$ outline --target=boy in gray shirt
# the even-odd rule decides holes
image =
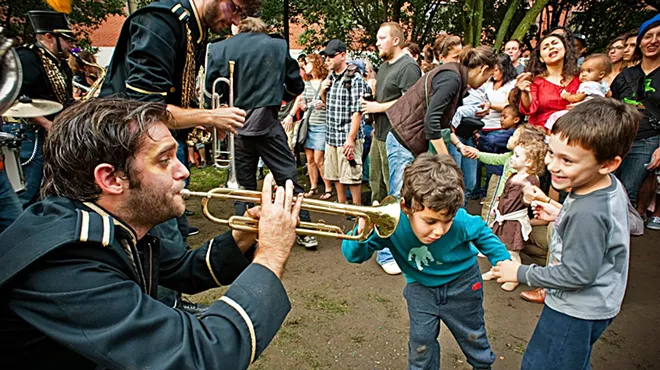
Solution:
[[[555,223],[555,231],[551,237],[549,266],[527,266],[511,261],[500,262],[494,269],[499,282],[519,282],[548,289],[545,306],[523,357],[522,369],[588,369],[592,346],[619,312],[627,283],[629,259],[629,224],[627,210],[628,198],[622,184],[612,175],[630,149],[639,125],[639,115],[630,106],[610,99],[595,98],[579,105],[559,119],[552,129],[546,163],[555,189],[571,191],[562,205],[553,201],[538,189],[527,189],[527,199],[532,201],[532,207],[537,218]]]

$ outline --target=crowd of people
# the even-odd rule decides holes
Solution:
[[[377,204],[389,195],[401,200],[400,220],[392,236],[383,239],[375,233],[364,241],[344,241],[341,252],[349,263],[362,263],[373,256],[386,274],[403,274],[410,321],[408,369],[436,369],[440,367],[439,321],[447,325],[473,368],[490,368],[495,360],[485,329],[483,281],[495,280],[509,293],[522,283],[536,289],[519,293],[523,299],[545,305],[522,361],[522,369],[588,369],[592,346],[619,312],[627,283],[631,233],[660,229],[660,100],[655,73],[660,65],[660,14],[642,24],[637,31],[612,38],[606,53],[589,53],[588,39],[563,27],[548,30],[532,48],[512,39],[497,53],[491,46],[465,47],[459,35],[441,34],[425,47],[407,41],[401,24],[384,22],[375,34],[379,63],[352,58],[348,45],[339,39],[329,40],[323,49],[292,59],[286,42],[258,19],[259,0],[160,0],[137,10],[125,21],[100,93],[78,102],[99,76],[90,52],[70,53],[76,38],[62,13],[35,10],[28,13],[38,41],[17,49],[24,72],[20,95],[60,102],[63,112],[31,119],[20,152],[27,189],[15,194],[4,171],[0,171],[0,258],[9,266],[0,273],[4,314],[0,331],[13,339],[0,346],[8,363],[35,368],[62,362],[78,368],[247,368],[270,343],[291,307],[281,280],[293,243],[312,249],[320,245],[316,237],[296,235],[295,225],[312,217],[301,206],[304,197],[359,205]],[[234,173],[230,174],[242,189],[255,190],[263,177],[261,206],[235,201],[235,213],[259,220],[258,234],[231,230],[192,250],[186,241],[191,232],[182,195],[188,184],[191,166],[205,166],[217,153],[206,148],[211,127],[232,136]],[[182,300],[182,293],[192,294],[230,283],[232,288],[210,307]],[[303,152],[310,187],[305,190],[298,181],[299,152]],[[233,37],[208,43],[208,33],[231,29]],[[218,77],[232,78],[236,86],[225,86],[213,95]],[[471,198],[482,206],[475,216],[466,211]],[[485,257],[493,267],[481,273],[477,257]],[[361,218],[351,234],[369,228]],[[2,125],[8,131],[25,122],[20,120]],[[522,264],[525,254],[534,264]],[[365,181],[371,192],[362,194]]]

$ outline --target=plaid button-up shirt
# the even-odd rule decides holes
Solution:
[[[361,110],[359,101],[367,89],[366,81],[357,70],[351,80],[350,78],[350,91],[347,87],[349,81],[346,77],[348,67],[340,74],[331,73],[329,77],[332,81],[330,89],[326,96],[326,143],[331,146],[340,147],[344,145],[350,131],[352,114]],[[362,126],[361,124],[355,140],[364,138]]]

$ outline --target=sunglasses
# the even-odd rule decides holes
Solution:
[[[232,0],[229,0],[231,4],[233,10],[233,14],[235,15],[239,15],[244,18],[245,17],[247,16],[246,12],[238,5]]]
[[[331,55],[329,54],[324,55],[324,59],[330,59],[334,58],[338,55],[342,53],[336,53]]]

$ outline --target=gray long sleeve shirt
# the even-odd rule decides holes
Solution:
[[[600,320],[615,317],[619,312],[626,288],[628,273],[630,245],[629,221],[627,210],[628,199],[621,183],[611,174],[612,184],[608,187],[583,195],[569,194],[555,222],[555,231],[552,236],[550,246],[550,259],[547,267],[533,265],[520,267],[518,274],[518,281],[536,287],[543,287],[547,289],[546,305],[554,310],[576,318],[588,320]]]

